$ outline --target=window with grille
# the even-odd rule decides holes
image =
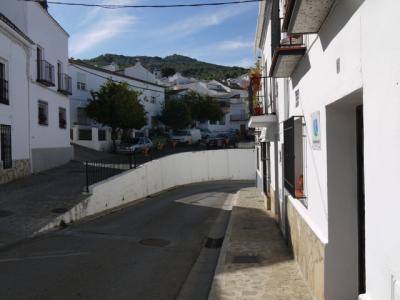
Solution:
[[[7,125],[0,125],[0,157],[3,169],[7,169],[12,168],[12,154],[11,133],[11,126]]]
[[[59,108],[59,128],[64,129],[66,129],[67,125],[66,114],[66,109],[64,108]]]
[[[6,64],[2,62],[0,62],[0,103],[8,105],[9,104],[8,89],[8,84],[6,70]]]
[[[38,104],[38,124],[44,126],[48,126],[48,103],[43,101],[39,101]]]
[[[304,179],[304,159],[303,124],[303,117],[292,117],[284,122],[284,143],[283,147],[284,157],[284,185],[287,191],[294,197],[300,199],[305,198]]]

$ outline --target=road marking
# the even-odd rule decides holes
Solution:
[[[60,254],[46,255],[38,256],[24,257],[20,257],[10,258],[0,259],[0,263],[14,262],[28,260],[44,259],[59,258],[71,257],[78,256],[87,255],[90,253],[86,252],[79,252],[77,253],[68,253]]]

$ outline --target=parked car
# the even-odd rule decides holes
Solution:
[[[152,142],[149,138],[145,137],[140,137],[138,138],[134,138],[132,142],[128,144],[121,144],[119,148],[118,147],[118,152],[125,153],[129,152],[133,152],[141,150],[145,148],[151,149],[153,147],[153,143]]]
[[[187,129],[183,130],[179,130],[173,133],[171,137],[170,136],[170,140],[177,141],[181,143],[189,143],[189,142],[193,143],[197,143],[199,142],[201,138],[201,134],[199,129]]]
[[[214,134],[210,136],[209,136],[205,139],[205,143],[207,147],[215,147],[220,148],[224,147],[225,143],[226,137],[223,133],[217,133],[219,134]]]
[[[205,140],[208,137],[214,134],[213,132],[208,129],[204,128],[206,129],[200,129],[201,134],[201,138]]]

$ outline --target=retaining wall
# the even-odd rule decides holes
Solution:
[[[254,149],[226,149],[218,150],[180,153],[164,157],[147,163],[135,169],[124,172],[108,179],[90,186],[90,196],[74,207],[66,213],[58,217],[39,231],[47,230],[59,225],[62,220],[66,223],[84,218],[143,198],[149,195],[155,194],[173,187],[183,185],[200,182],[223,180],[255,180],[255,153]]]

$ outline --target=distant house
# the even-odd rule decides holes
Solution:
[[[218,121],[206,121],[199,124],[199,128],[206,128],[212,131],[219,131],[238,130],[242,132],[246,131],[248,128],[247,124],[249,119],[248,100],[248,91],[241,89],[233,89],[215,80],[209,81],[199,81],[176,85],[170,93],[174,91],[178,91],[175,96],[175,98],[181,97],[190,91],[195,92],[201,95],[213,97],[219,102],[224,113],[224,116]]]
[[[71,79],[66,73],[68,58],[68,35],[65,31],[47,11],[46,0],[41,3],[17,1],[0,1],[0,145],[0,183],[24,176],[32,172],[39,172],[66,163],[74,156],[69,140],[69,95],[71,91]]]
[[[95,122],[87,117],[85,113],[85,108],[91,98],[90,91],[98,91],[103,84],[109,79],[119,82],[126,82],[134,90],[141,92],[141,99],[147,114],[147,125],[140,130],[140,134],[148,135],[148,130],[158,124],[157,116],[161,114],[161,110],[165,100],[165,88],[155,83],[154,80],[148,81],[142,78],[149,78],[140,64],[136,64],[136,67],[129,68],[118,72],[111,71],[107,69],[101,68],[74,60],[70,60],[69,67],[69,73],[72,78],[72,94],[70,104],[71,116],[71,141],[76,144],[98,150],[107,151],[112,147],[111,133],[111,129]],[[140,75],[141,78],[132,76],[134,74]]]

